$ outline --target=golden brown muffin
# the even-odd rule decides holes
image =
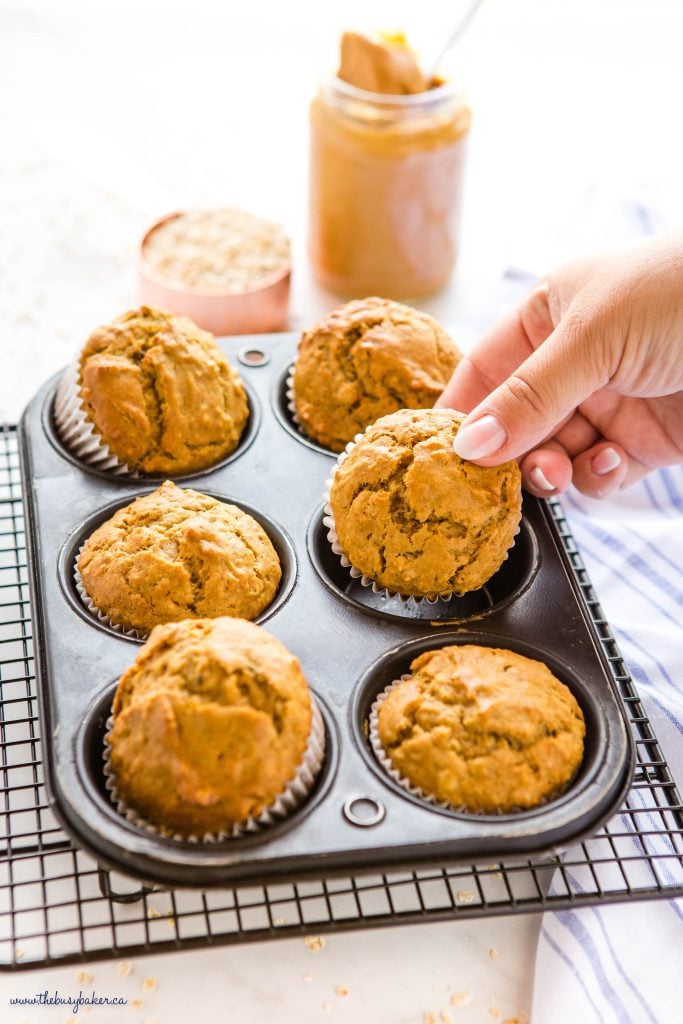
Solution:
[[[427,314],[390,300],[373,297],[347,303],[320,321],[302,336],[295,365],[294,384],[295,407],[304,432],[320,444],[334,451],[341,451],[355,436],[378,418],[400,409],[431,407],[444,388],[461,357],[457,348],[438,322]]]
[[[142,306],[93,331],[79,357],[79,386],[86,416],[111,452],[131,468],[150,474],[179,475],[206,468],[235,450],[249,414],[246,395],[238,373],[230,366],[212,335],[196,326],[190,319]]]
[[[581,765],[585,730],[583,714],[570,690],[552,675],[546,665],[506,650],[458,644],[425,653],[412,661],[410,677],[401,681],[378,707],[378,739],[401,775],[427,795],[475,813],[500,813],[533,807],[553,799],[565,790]]]
[[[190,489],[181,489],[168,480],[152,493],[119,510],[87,539],[76,563],[84,586],[95,605],[116,625],[148,633],[157,624],[189,618],[228,616],[250,619],[257,617],[274,599],[282,574],[277,552],[259,522],[238,507],[214,499]]]
[[[311,697],[298,660],[276,639],[257,626],[243,620],[220,618],[174,623],[156,627],[134,662],[121,678],[113,704],[114,721],[109,740],[111,768],[114,774],[118,796],[150,823],[166,831],[196,836],[227,830],[268,807],[289,784],[304,756],[311,726]]]
[[[336,467],[329,496],[341,550],[356,569],[388,590],[418,597],[432,597],[451,591],[462,593],[480,588],[500,567],[516,533],[521,516],[521,476],[515,461],[497,467],[483,468],[461,459],[453,450],[453,440],[464,417],[451,409],[402,410],[375,422]]]

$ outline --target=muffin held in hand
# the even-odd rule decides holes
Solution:
[[[521,476],[515,461],[486,469],[463,460],[453,451],[453,440],[464,417],[451,409],[403,410],[377,420],[339,461],[334,471],[330,493],[330,504],[339,545],[352,566],[384,588],[403,595],[432,598],[452,592],[464,593],[480,588],[502,564],[518,530],[521,514]]]
[[[410,677],[401,680],[379,705],[377,731],[380,745],[403,780],[420,789],[424,795],[474,813],[500,813],[535,807],[559,796],[574,778],[582,761],[585,726],[581,710],[569,688],[554,677],[545,664],[505,650],[457,644],[428,652],[412,661]]]
[[[427,314],[393,301],[372,297],[347,303],[320,321],[301,337],[294,373],[294,393],[296,412],[305,433],[323,446],[339,452],[359,433],[378,418],[402,408],[430,408],[444,388],[461,357],[456,346],[437,321]]]
[[[284,793],[306,757],[312,718],[312,699],[298,660],[276,639],[250,622],[226,618],[180,622],[157,627],[120,681],[113,704],[113,726],[109,735],[109,762],[117,796],[145,821],[165,832],[197,837],[227,830],[262,812]]]
[[[154,492],[138,499],[118,511],[89,537],[78,556],[77,567],[86,594],[112,624],[147,633],[156,625],[181,619],[226,616],[255,619],[274,599],[281,579],[280,559],[263,527],[248,513],[190,489],[181,489],[168,480]]]
[[[238,373],[231,367],[212,335],[196,326],[190,319],[143,306],[95,330],[79,355],[77,383],[81,411],[105,447],[131,470],[176,476],[207,468],[235,450],[249,414],[246,395]],[[57,428],[62,433],[58,414]]]

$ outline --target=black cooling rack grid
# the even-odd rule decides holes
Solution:
[[[141,889],[137,882],[105,872],[64,834],[49,808],[44,783],[32,646],[20,472],[15,427],[0,429],[0,967],[17,969],[189,948],[376,926],[519,913],[636,899],[669,898],[683,895],[683,807],[673,779],[589,581],[558,502],[552,504],[553,515],[605,649],[628,714],[637,748],[637,766],[632,788],[620,811],[593,837],[544,860],[475,865],[443,864],[424,870],[202,892]]]

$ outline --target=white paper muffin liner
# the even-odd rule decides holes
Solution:
[[[101,623],[121,635],[126,637],[144,640],[150,635],[147,631],[135,629],[129,629],[112,621],[95,603],[87,591],[78,568],[78,562],[86,542],[78,550],[73,568],[73,577],[75,586],[82,603],[89,613]]]
[[[306,436],[303,426],[297,412],[295,400],[294,383],[294,377],[296,362],[293,362],[290,367],[286,378],[285,389],[286,402],[287,408],[291,415],[293,421],[301,433]]]
[[[296,407],[294,387],[294,377],[296,361],[291,364],[286,380],[285,387],[286,406],[299,433],[304,439],[317,445],[324,451],[334,455],[334,451],[323,444],[318,440],[308,434],[298,414]]]
[[[421,788],[414,785],[397,770],[380,741],[378,730],[378,715],[381,705],[393,690],[403,681],[410,678],[410,673],[406,673],[398,679],[391,682],[378,695],[372,705],[368,720],[369,731],[368,736],[371,748],[378,762],[389,777],[410,794],[432,805],[440,808],[458,812],[466,812],[466,808],[462,806],[456,806],[446,801],[440,801],[434,796],[424,792]]]
[[[69,451],[85,463],[113,475],[137,478],[140,474],[116,457],[110,450],[87,418],[80,394],[79,369],[78,361],[68,366],[57,387],[54,405],[54,420],[58,435]]]
[[[278,797],[258,815],[248,817],[244,822],[234,825],[231,829],[213,833],[186,836],[152,824],[122,800],[117,792],[115,775],[110,765],[110,737],[114,722],[111,714],[107,720],[103,753],[105,786],[116,809],[129,822],[155,836],[159,835],[179,841],[197,844],[214,844],[244,835],[261,832],[287,817],[301,805],[311,790],[323,763],[325,752],[325,728],[322,715],[315,700],[311,694],[312,721],[306,749],[295,774]]]
[[[323,496],[324,504],[323,524],[327,529],[327,537],[333,551],[340,559],[342,566],[349,569],[351,577],[360,581],[362,587],[370,587],[374,593],[390,598],[397,597],[404,603],[412,602],[418,605],[424,603],[435,605],[441,602],[449,603],[454,596],[458,597],[467,592],[446,591],[434,596],[424,597],[403,594],[384,587],[364,574],[352,564],[343,550],[337,534],[333,511],[330,501],[330,494],[335,474],[364,434],[359,432],[339,456],[332,469],[330,477],[326,482]],[[513,539],[502,561],[508,560],[510,548],[514,545],[514,540],[520,532],[521,525],[521,518],[513,535]]]

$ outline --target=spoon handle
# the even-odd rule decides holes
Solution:
[[[472,0],[469,6],[444,46],[433,62],[429,72],[427,78],[433,77],[439,64],[447,52],[452,48],[468,27],[484,0]]]

